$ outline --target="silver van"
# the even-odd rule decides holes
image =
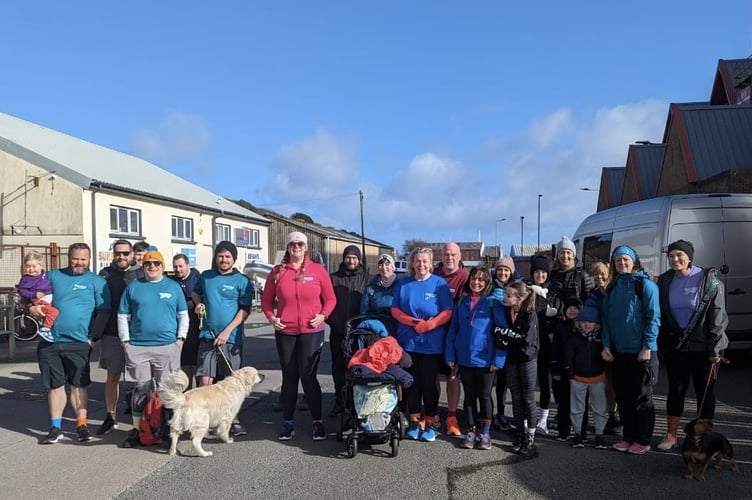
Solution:
[[[608,261],[613,248],[624,243],[635,249],[644,268],[654,278],[668,269],[667,247],[671,242],[682,239],[692,242],[695,248],[695,264],[704,267],[716,267],[725,286],[727,311],[729,318],[727,333],[733,349],[752,349],[752,194],[686,194],[660,197],[627,204],[592,214],[582,222],[572,238],[577,248],[577,256],[588,270],[594,261]]]

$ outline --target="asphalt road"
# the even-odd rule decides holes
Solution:
[[[159,447],[124,450],[116,447],[130,428],[126,423],[108,435],[83,444],[71,439],[74,426],[67,408],[64,426],[68,438],[55,446],[37,445],[46,432],[46,398],[40,384],[33,345],[22,346],[15,362],[0,361],[0,498],[152,499],[177,498],[267,498],[271,499],[406,498],[456,499],[541,498],[559,499],[646,498],[752,498],[752,353],[731,353],[732,364],[722,366],[717,389],[719,401],[715,428],[729,437],[735,449],[741,472],[708,470],[706,482],[685,481],[683,461],[678,453],[651,452],[644,456],[632,456],[609,450],[575,449],[550,437],[538,438],[540,457],[525,461],[508,451],[512,436],[496,431],[492,451],[460,450],[459,439],[440,435],[434,443],[402,441],[398,457],[390,458],[387,444],[364,449],[353,460],[346,457],[344,444],[334,439],[335,421],[327,420],[329,439],[314,443],[308,412],[296,413],[296,438],[283,443],[277,440],[282,415],[271,410],[281,383],[272,329],[257,319],[247,333],[244,362],[255,366],[267,376],[246,401],[239,417],[250,432],[230,445],[208,439],[204,446],[215,453],[211,458],[198,458],[187,440],[180,441],[180,456],[171,458]],[[96,426],[103,413],[102,386],[104,371],[94,367],[89,402],[91,425]],[[324,410],[328,409],[334,396],[326,345],[319,375],[325,394]],[[658,415],[654,445],[665,430],[665,373],[661,373],[657,394]],[[695,405],[689,400],[685,414],[687,419],[694,415]],[[6,357],[5,345],[0,345],[0,358]],[[618,439],[608,436],[610,444]]]
[[[241,412],[240,419],[249,428],[249,434],[230,445],[212,441],[206,446],[215,452],[212,458],[197,458],[188,441],[181,442],[180,448],[187,456],[177,457],[116,497],[122,499],[157,499],[188,496],[195,498],[285,498],[289,499],[334,498],[447,498],[451,499],[546,498],[552,499],[655,498],[716,498],[733,499],[752,498],[752,406],[749,387],[752,376],[752,354],[744,353],[730,357],[733,363],[722,367],[718,384],[719,400],[715,429],[728,436],[735,447],[740,472],[731,474],[726,463],[721,471],[710,469],[705,482],[684,480],[684,464],[679,453],[651,452],[644,456],[632,456],[611,450],[575,449],[550,437],[538,438],[540,454],[539,458],[523,460],[508,451],[511,435],[495,432],[494,447],[491,451],[465,450],[458,448],[459,439],[441,435],[434,443],[402,441],[398,457],[390,458],[387,444],[362,450],[353,460],[345,457],[345,445],[334,440],[335,421],[328,420],[329,439],[320,443],[312,441],[309,417],[305,411],[296,413],[296,438],[287,442],[277,442],[281,416],[272,410],[273,396],[261,399]],[[658,414],[656,443],[664,431],[665,377],[657,386]],[[262,369],[275,367],[274,351],[252,349],[250,360]],[[326,393],[325,411],[331,402],[333,389],[326,356],[322,363],[321,378]],[[273,337],[262,329],[254,333],[249,346],[273,342]],[[697,409],[691,401],[685,411],[689,417]],[[144,453],[159,453],[155,449]]]

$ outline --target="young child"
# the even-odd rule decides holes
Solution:
[[[508,349],[505,367],[506,381],[512,397],[514,419],[517,430],[517,437],[512,447],[512,451],[523,456],[534,457],[538,455],[535,440],[536,407],[535,392],[537,373],[537,358],[539,346],[537,315],[535,311],[535,298],[529,287],[524,282],[514,282],[507,286],[504,300],[506,320],[510,327],[505,332],[508,337]]]
[[[464,408],[469,430],[460,447],[469,449],[476,448],[483,450],[491,449],[490,431],[493,413],[491,395],[493,383],[497,369],[504,368],[506,352],[495,347],[494,334],[494,327],[507,327],[502,304],[490,296],[493,286],[490,271],[483,267],[475,267],[470,270],[467,286],[469,292],[462,296],[455,306],[445,345],[445,359],[448,366],[453,369],[458,368],[465,396]],[[476,411],[480,401],[480,414]]]
[[[51,305],[52,301],[52,287],[44,272],[41,255],[35,252],[30,252],[24,258],[24,273],[17,286],[18,293],[23,298],[23,304],[25,309],[32,305],[40,306],[44,315],[43,322],[37,333],[47,342],[54,342],[54,338],[51,332],[51,328],[58,315],[59,311]]]
[[[584,436],[582,432],[583,415],[587,412],[587,405],[586,398],[589,394],[590,404],[594,416],[596,437],[595,448],[600,449],[606,448],[603,434],[607,419],[606,391],[605,386],[606,380],[604,362],[601,355],[603,347],[600,329],[600,323],[598,310],[594,304],[586,304],[580,311],[575,322],[575,334],[569,337],[566,346],[562,370],[570,385],[570,408],[571,426],[576,430],[572,446],[576,448],[584,448]]]
[[[567,341],[574,334],[575,326],[574,321],[579,314],[582,303],[578,297],[570,297],[563,303],[564,314],[555,328],[552,343],[550,366],[552,381],[552,390],[557,406],[557,426],[558,432],[557,441],[567,441],[570,436],[570,386],[568,380],[562,377],[562,364]]]

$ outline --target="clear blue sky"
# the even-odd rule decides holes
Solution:
[[[719,4],[697,1],[568,2],[310,1],[135,1],[126,2],[54,1],[7,2],[0,11],[0,111],[150,161],[212,191],[284,213],[305,212],[322,224],[360,232],[359,189],[365,193],[365,235],[400,248],[406,239],[495,242],[497,226],[503,248],[520,242],[520,215],[525,217],[524,242],[536,244],[538,193],[541,198],[541,244],[551,243],[573,233],[580,221],[595,209],[598,194],[578,190],[579,186],[598,188],[602,166],[624,166],[628,145],[639,140],[661,141],[670,102],[707,101],[719,59],[745,58],[752,54],[752,2],[732,0]]]

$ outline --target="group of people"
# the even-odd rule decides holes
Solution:
[[[229,241],[218,242],[214,250],[212,269],[200,273],[190,266],[189,258],[181,253],[173,257],[173,275],[167,277],[165,261],[161,252],[143,242],[132,244],[126,240],[117,240],[112,245],[113,261],[97,275],[90,270],[91,251],[87,243],[73,243],[68,250],[68,267],[47,272],[30,265],[25,266],[26,275],[37,273],[35,298],[27,303],[29,313],[50,329],[38,344],[37,355],[42,381],[47,390],[51,428],[41,444],[55,444],[62,436],[62,417],[68,398],[65,385],[70,386],[70,402],[76,416],[77,441],[89,441],[92,437],[88,424],[87,408],[91,350],[97,343],[101,346],[99,366],[106,370],[105,393],[106,415],[95,433],[103,435],[118,427],[117,413],[121,375],[125,373],[127,412],[131,413],[133,427],[121,447],[138,447],[141,414],[151,389],[159,384],[164,375],[181,368],[200,385],[210,384],[241,366],[244,332],[243,325],[250,311],[253,288],[249,278],[233,268],[237,257],[237,248]],[[242,435],[247,431],[236,421],[231,428],[234,435]],[[25,275],[20,283],[29,282]],[[49,319],[52,305],[54,318]]]
[[[312,417],[313,440],[326,439],[318,367],[328,324],[335,398],[329,417],[344,411],[346,361],[342,343],[353,316],[377,315],[412,360],[413,385],[404,391],[404,408],[408,416],[407,439],[434,442],[439,428],[439,377],[446,376],[447,406],[445,434],[462,437],[461,448],[490,449],[492,428],[515,431],[512,452],[536,457],[535,433],[548,434],[551,394],[557,404],[557,438],[579,448],[586,443],[588,406],[593,410],[596,448],[606,448],[604,431],[623,427],[622,437],[612,448],[638,455],[650,450],[655,421],[653,388],[657,381],[659,348],[663,352],[668,374],[667,431],[657,449],[673,449],[690,377],[697,393],[699,416],[712,420],[716,408],[711,371],[727,347],[724,290],[714,271],[693,265],[694,247],[682,239],[668,246],[669,270],[655,281],[641,268],[638,254],[626,244],[614,248],[609,263],[597,262],[588,274],[576,260],[574,243],[565,237],[557,244],[553,264],[543,255],[532,256],[529,282],[522,281],[510,256],[500,258],[492,270],[482,266],[465,269],[457,243],[447,243],[436,266],[432,248],[413,248],[408,260],[410,274],[398,280],[392,255],[379,255],[376,276],[367,274],[358,246],[346,246],[339,269],[331,274],[307,255],[307,237],[298,231],[286,235],[284,258],[270,273],[261,300],[262,311],[273,328],[283,378],[280,402],[283,422],[278,440],[292,440],[299,382]],[[44,444],[59,440],[67,385],[71,385],[71,405],[76,413],[78,440],[89,440],[86,408],[90,349],[98,342],[103,347],[99,363],[108,373],[105,389],[107,414],[97,433],[102,434],[117,426],[120,373],[132,387],[131,406],[134,428],[122,446],[136,446],[139,412],[151,381],[181,366],[200,386],[213,383],[241,365],[245,321],[251,308],[252,286],[249,279],[234,268],[238,250],[229,242],[220,242],[215,249],[212,269],[198,273],[183,254],[173,257],[174,279],[166,279],[164,258],[155,248],[147,249],[140,263],[135,260],[134,247],[124,239],[113,244],[114,261],[97,276],[89,271],[90,251],[85,243],[70,245],[68,268],[45,273],[49,285],[29,290],[30,312],[45,323],[52,337],[39,342],[38,354],[43,383],[48,389],[51,429]],[[506,390],[511,394],[512,420],[505,415]],[[240,436],[246,431],[236,420],[231,431]],[[26,265],[27,275],[42,274],[33,264]],[[457,420],[462,391],[464,421]]]

